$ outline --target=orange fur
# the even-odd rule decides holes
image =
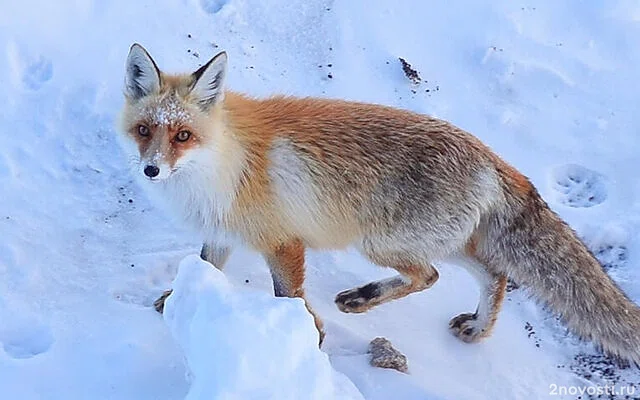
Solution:
[[[397,270],[399,275],[340,292],[334,301],[343,312],[362,312],[382,303],[431,287],[439,277],[431,263],[457,256],[478,280],[482,295],[475,313],[459,314],[450,321],[450,330],[464,342],[474,342],[490,334],[504,298],[507,277],[532,289],[535,295],[564,318],[568,326],[583,337],[591,339],[613,355],[640,363],[640,309],[626,298],[571,229],[549,209],[527,178],[501,159],[475,137],[443,120],[379,105],[324,99],[276,97],[260,100],[223,90],[227,53],[220,53],[192,75],[163,75],[144,48],[134,44],[128,56],[125,83],[126,104],[122,121],[131,159],[137,159],[138,173],[159,184],[149,186],[204,236],[203,256],[214,263],[226,258],[227,234],[260,251],[269,264],[277,296],[304,297],[304,248],[342,248],[352,245],[371,262]],[[189,129],[194,135],[188,143],[177,144],[173,139],[181,129]],[[142,138],[135,131],[140,123],[152,128],[151,136]],[[317,328],[322,336],[321,322],[314,313]]]

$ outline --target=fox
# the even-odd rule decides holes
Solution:
[[[126,60],[123,106],[118,136],[133,173],[145,190],[202,239],[201,258],[222,270],[234,246],[240,244],[261,253],[270,272],[275,297],[302,297],[317,326],[320,346],[324,337],[323,322],[305,299],[305,249],[355,249],[371,263],[396,270],[398,275],[339,292],[333,301],[343,313],[362,313],[380,305],[432,287],[440,277],[434,263],[447,261],[466,268],[479,284],[480,296],[476,310],[452,317],[447,328],[459,339],[468,343],[478,342],[491,335],[504,299],[508,280],[527,288],[534,298],[557,315],[570,331],[621,362],[640,364],[640,308],[617,286],[573,229],[548,206],[530,180],[471,134],[446,121],[418,113],[382,105],[323,98],[280,96],[256,98],[225,89],[228,55],[222,51],[192,73],[176,74],[163,73],[142,45],[132,44]],[[162,313],[169,289],[153,304]]]

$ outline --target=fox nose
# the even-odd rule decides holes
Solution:
[[[153,178],[157,176],[158,175],[160,171],[158,167],[153,165],[147,165],[144,169],[144,174],[150,178]]]

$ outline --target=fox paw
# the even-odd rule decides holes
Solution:
[[[360,293],[358,288],[352,289],[341,292],[335,297],[335,302],[337,306],[342,312],[347,313],[360,313],[364,312],[369,308],[365,307],[367,301]]]
[[[164,310],[164,307],[166,299],[172,294],[172,290],[170,289],[171,290],[167,290],[156,300],[155,300],[153,304],[156,311],[162,314]]]
[[[486,336],[486,331],[483,326],[476,313],[463,313],[451,319],[449,323],[449,328],[453,335],[457,337],[461,340],[467,343],[471,343],[478,342]]]
[[[335,299],[335,303],[340,310],[345,313],[362,313],[368,311],[372,306],[370,302],[378,296],[378,287],[374,284],[369,284],[358,288],[346,290],[339,293],[338,294]]]

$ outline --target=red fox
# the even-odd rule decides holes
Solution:
[[[640,363],[640,308],[624,295],[569,226],[550,210],[530,181],[472,135],[445,121],[385,106],[327,99],[275,97],[260,100],[224,90],[227,56],[223,51],[192,74],[172,75],[161,72],[146,50],[134,43],[126,61],[125,104],[121,120],[121,142],[145,187],[203,237],[202,258],[223,269],[232,244],[240,241],[263,254],[272,276],[275,295],[304,298],[304,248],[337,249],[353,246],[366,258],[377,265],[395,269],[399,275],[338,293],[334,301],[345,313],[362,313],[375,306],[431,287],[439,277],[433,262],[452,259],[468,268],[481,285],[481,297],[475,312],[458,315],[448,325],[453,334],[465,342],[475,342],[490,335],[502,303],[508,278],[529,288],[534,296],[558,315],[574,333],[622,361]],[[322,341],[322,322],[307,305],[314,318]],[[155,304],[161,313],[169,290]]]

